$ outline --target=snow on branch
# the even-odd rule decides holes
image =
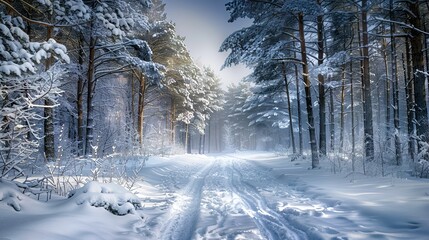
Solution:
[[[424,31],[413,26],[414,25],[407,24],[403,22],[391,20],[378,17],[375,17],[376,20],[384,22],[393,23],[397,24],[410,29],[417,31],[426,35],[429,35],[429,32]]]
[[[423,74],[428,77],[429,77],[429,72],[425,72],[420,70],[417,70],[417,73],[419,73]]]

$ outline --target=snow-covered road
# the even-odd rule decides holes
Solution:
[[[162,239],[182,240],[245,239],[277,239],[281,240],[298,239],[321,239],[338,240],[359,239],[426,240],[429,235],[429,179],[387,177],[370,177],[357,173],[352,174],[347,170],[337,174],[331,173],[329,161],[322,161],[322,169],[310,170],[310,159],[302,157],[292,161],[290,157],[266,152],[239,152],[220,155],[177,155],[165,157],[152,156],[140,174],[144,181],[138,180],[132,190],[135,195],[115,184],[90,181],[70,198],[57,197],[47,202],[38,201],[23,194],[12,184],[0,183],[0,239],[47,239],[51,240],[82,239],[86,240],[101,239]],[[116,216],[107,209],[130,213],[124,216]],[[143,206],[135,209],[128,200],[135,202],[141,201]]]
[[[256,187],[249,182],[249,177],[255,174],[269,180],[267,173],[262,173],[254,166],[249,165],[246,161],[231,157],[223,157],[210,162],[200,171],[193,176],[190,181],[183,189],[171,208],[166,224],[161,232],[161,239],[166,239],[217,238],[223,238],[232,239],[238,236],[248,239],[307,239],[307,234],[293,226],[276,210],[276,206],[269,206]]]
[[[180,161],[176,164],[155,164],[145,169],[146,183],[156,187],[146,200],[146,225],[140,230],[148,239],[409,239],[415,229],[422,229],[418,222],[406,221],[401,225],[389,226],[397,220],[392,219],[385,222],[374,214],[365,214],[366,208],[361,207],[354,209],[353,203],[347,204],[333,197],[318,193],[320,188],[313,189],[304,182],[300,181],[301,176],[297,168],[309,172],[298,163],[286,163],[287,169],[273,169],[268,154],[262,162],[259,155],[258,160],[242,158],[238,155],[220,155],[216,156],[205,156],[199,160]],[[277,163],[279,158],[273,158]],[[419,233],[413,239],[418,239]],[[428,231],[423,228],[423,233]]]

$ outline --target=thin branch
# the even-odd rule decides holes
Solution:
[[[304,65],[304,63],[298,59],[294,58],[275,58],[271,60],[282,62],[289,62],[297,64]]]
[[[426,35],[429,35],[429,33],[415,27],[411,25],[407,24],[403,22],[391,20],[375,17],[375,19],[383,22],[394,23],[405,27],[413,30],[417,31]]]

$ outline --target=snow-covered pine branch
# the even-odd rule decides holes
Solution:
[[[43,98],[49,98],[55,103],[56,98],[61,92],[58,81],[64,73],[61,63],[61,61],[70,62],[66,47],[52,39],[44,42],[31,42],[29,36],[24,32],[25,26],[23,19],[20,17],[14,17],[0,12],[0,68],[1,90],[0,88],[1,102],[0,116],[2,116],[1,122],[0,149],[0,169],[1,173],[0,178],[15,178],[23,173],[19,167],[21,163],[28,160],[37,149],[40,129],[34,122],[44,119],[36,109],[45,106],[37,102]],[[49,58],[57,59],[56,63],[44,71],[41,71],[42,61]]]

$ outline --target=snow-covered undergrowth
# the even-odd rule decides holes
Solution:
[[[323,160],[321,169],[309,170],[310,160],[306,158],[292,158],[287,155],[263,152],[239,152],[219,155],[183,155],[167,157],[151,157],[140,173],[141,179],[135,182],[133,194],[116,185],[91,182],[82,188],[72,191],[70,199],[54,195],[51,201],[36,201],[29,191],[22,195],[22,190],[9,183],[0,182],[0,238],[13,239],[64,239],[300,239],[426,239],[429,234],[429,220],[426,213],[429,208],[429,183],[428,179],[385,177],[369,177],[359,173],[351,174],[347,171],[332,173],[329,161]],[[126,213],[123,217],[111,213]]]
[[[0,179],[0,204],[4,204],[11,207],[16,211],[20,211],[21,207],[20,202],[27,196],[25,196],[20,192],[19,191],[17,186],[11,182],[10,182]]]
[[[139,239],[139,236],[134,229],[142,223],[141,218],[137,211],[141,207],[140,199],[120,186],[113,184],[105,184],[94,182],[90,182],[83,187],[70,192],[71,198],[57,198],[48,202],[42,201],[38,201],[25,194],[21,193],[20,189],[14,183],[6,181],[0,181],[0,239],[86,239],[90,240],[95,239]]]
[[[96,181],[106,183],[114,183],[122,186],[131,191],[135,190],[135,184],[142,178],[140,173],[144,166],[148,156],[124,156],[117,154],[113,154],[102,158],[68,158],[64,157],[57,161],[46,164],[45,163],[35,162],[31,165],[31,169],[27,169],[27,172],[32,172],[25,181],[31,180],[39,182],[40,187],[46,190],[46,188],[55,193],[62,196],[67,196],[69,192],[91,181]]]
[[[137,209],[141,207],[141,203],[139,198],[133,194],[118,185],[110,183],[99,183],[94,181],[88,183],[81,188],[73,190],[69,193],[69,198],[73,199],[79,205],[87,203],[93,206],[98,207],[102,207],[116,215],[124,215],[132,213],[135,214]]]

